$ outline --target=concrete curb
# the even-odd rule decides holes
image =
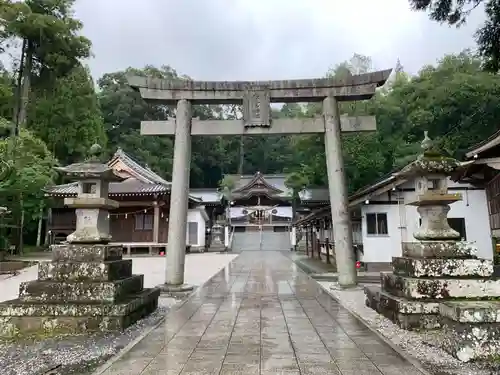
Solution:
[[[335,282],[338,280],[338,276],[333,276],[322,275],[325,273],[318,273],[317,270],[304,263],[299,259],[295,260],[290,257],[290,259],[310,277],[317,281],[328,281]],[[371,284],[380,284],[380,276],[358,275],[358,282],[362,283]]]
[[[358,314],[350,308],[344,304],[331,293],[330,293],[329,289],[318,283],[319,286],[332,298],[336,301],[344,308],[356,318],[361,322],[372,332],[384,342],[421,372],[422,372],[422,375],[434,375],[426,370],[420,361],[416,359],[406,352],[377,330],[374,328]]]

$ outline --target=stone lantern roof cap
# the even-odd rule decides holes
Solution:
[[[79,180],[94,179],[113,181],[123,181],[124,179],[115,173],[114,169],[106,164],[101,162],[100,158],[102,154],[102,149],[100,145],[94,144],[89,150],[89,155],[86,161],[69,165],[64,167],[56,167],[55,169],[63,173],[68,177]]]
[[[399,176],[423,176],[431,174],[451,175],[455,170],[461,166],[461,164],[457,159],[447,156],[435,146],[434,142],[429,138],[427,130],[424,133],[424,139],[421,144],[423,151],[417,158],[416,160],[406,166],[399,172],[394,175]]]

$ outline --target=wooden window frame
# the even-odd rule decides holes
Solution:
[[[134,230],[137,231],[152,231],[154,226],[154,215],[146,213],[139,213],[141,214],[136,214],[134,218]],[[152,218],[150,222],[146,219]]]
[[[369,212],[371,213],[366,213],[366,230],[367,236],[375,236],[373,237],[382,236],[389,236],[388,223],[388,216],[387,212]],[[375,219],[375,227],[376,233],[370,233],[370,229],[368,223],[368,219],[370,215],[374,215]],[[384,218],[385,224],[385,233],[380,233],[380,228],[379,217]]]

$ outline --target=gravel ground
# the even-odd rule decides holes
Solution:
[[[415,332],[403,330],[393,323],[365,305],[365,296],[363,290],[359,289],[347,291],[338,289],[337,282],[319,281],[319,284],[335,298],[345,307],[358,315],[373,328],[400,348],[408,355],[418,360],[431,373],[437,375],[496,375],[500,374],[500,364],[494,368],[490,365],[478,363],[462,363],[454,358],[439,347],[439,343],[442,338],[439,331]]]
[[[51,375],[87,374],[128,345],[145,332],[161,322],[170,308],[180,300],[161,296],[159,303],[159,308],[152,314],[122,332],[53,338],[37,341],[12,343],[8,342],[0,342],[0,374],[5,375],[44,375],[50,370],[58,366]],[[206,254],[192,254],[186,257],[185,281],[193,285],[201,285],[237,256],[232,254]],[[146,257],[144,258],[133,258],[133,273],[145,274],[145,287],[151,287],[164,282],[165,260],[156,258]],[[38,266],[34,266],[21,271],[20,275],[12,277],[3,275],[0,279],[0,301],[17,298],[20,282],[36,279]]]

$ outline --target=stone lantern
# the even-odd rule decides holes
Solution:
[[[450,209],[449,205],[460,200],[460,194],[449,194],[447,184],[448,176],[461,168],[460,162],[437,152],[426,133],[422,143],[423,153],[412,163],[403,168],[397,175],[409,181],[414,179],[416,196],[408,205],[416,206],[422,221],[420,228],[414,233],[415,241],[402,243],[402,256],[392,257],[392,272],[381,272],[381,287],[365,286],[366,304],[404,329],[431,329],[442,328],[440,343],[442,348],[460,360],[465,362],[475,359],[495,358],[500,355],[500,324],[498,319],[500,308],[500,280],[493,277],[493,261],[489,259],[481,259],[477,257],[477,248],[472,244],[460,239],[460,234],[449,226],[447,216]]]
[[[224,243],[223,239],[224,233],[224,229],[221,225],[217,224],[214,224],[211,231],[212,244],[215,246],[222,246]]]
[[[56,169],[78,180],[78,193],[76,197],[65,199],[65,204],[76,209],[77,222],[75,231],[67,237],[68,243],[51,246],[52,254],[52,262],[40,262],[38,269],[38,280],[22,282],[19,288],[19,299],[0,302],[0,337],[13,337],[25,335],[44,335],[85,333],[91,331],[109,331],[122,330],[156,309],[160,292],[157,288],[144,288],[144,275],[132,274],[132,259],[122,259],[123,245],[109,243],[111,237],[109,227],[108,209],[119,207],[118,203],[108,198],[109,182],[120,180],[106,164],[102,164],[98,159],[101,149],[97,144],[90,148],[91,157],[87,161]]]
[[[403,168],[397,175],[409,179],[414,179],[416,196],[416,200],[407,204],[416,206],[422,221],[420,228],[413,235],[418,240],[455,240],[460,239],[460,234],[449,226],[447,216],[450,209],[449,205],[462,199],[461,194],[448,194],[448,176],[460,166],[459,161],[453,158],[444,156],[435,149],[431,140],[425,131],[425,137],[422,143],[423,153],[419,155],[416,161]]]
[[[114,173],[113,169],[106,164],[102,164],[99,160],[101,149],[100,145],[94,144],[90,150],[90,158],[86,161],[82,163],[77,163],[64,167],[59,167],[55,169],[78,181],[78,193],[76,197],[68,198],[64,200],[65,205],[71,208],[75,208],[76,214],[76,230],[67,237],[68,243],[107,243],[111,240],[109,220],[109,210],[114,209],[118,207],[118,202],[108,199],[109,187],[109,183],[113,181],[121,181],[122,179]]]

